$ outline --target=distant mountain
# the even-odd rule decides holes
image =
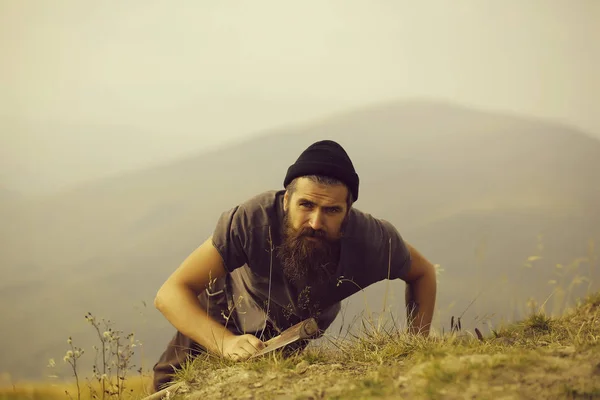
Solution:
[[[259,191],[281,188],[285,171],[305,147],[318,139],[337,139],[349,153],[361,178],[361,195],[355,207],[393,222],[404,236],[434,262],[441,264],[438,326],[448,328],[449,314],[461,314],[477,296],[477,300],[464,315],[464,327],[475,326],[482,314],[495,314],[493,324],[523,308],[528,296],[547,297],[553,290],[550,281],[587,250],[588,240],[600,238],[600,185],[600,141],[568,127],[524,117],[490,113],[444,103],[400,102],[373,106],[301,125],[267,133],[228,148],[184,159],[175,163],[84,184],[55,195],[20,203],[7,221],[10,242],[0,256],[6,278],[0,284],[0,308],[4,317],[1,369],[26,378],[42,374],[47,358],[61,356],[67,335],[91,347],[93,337],[82,316],[89,311],[117,322],[122,330],[134,329],[145,345],[146,367],[151,366],[174,331],[150,305],[159,286],[187,255],[210,234],[220,213]],[[366,290],[370,310],[377,310],[382,303],[382,282]],[[364,309],[361,293],[349,301],[345,322]],[[396,311],[403,305],[403,283],[391,283]],[[524,267],[528,257],[538,252],[538,235],[543,245],[541,260],[530,261],[531,267]],[[585,276],[595,273],[585,262],[578,271]],[[577,294],[584,284],[571,288],[570,294]],[[572,279],[577,271],[573,268],[564,279]]]

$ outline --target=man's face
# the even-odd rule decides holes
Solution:
[[[285,274],[293,280],[306,279],[314,281],[322,281],[329,272],[337,263],[339,252],[339,239],[341,235],[342,227],[348,212],[347,200],[348,190],[345,185],[322,185],[305,178],[301,178],[297,180],[296,189],[293,194],[286,193],[284,197],[284,209],[285,213],[284,228],[284,242],[279,253],[283,260]]]
[[[345,185],[336,185],[326,186],[312,181],[306,178],[299,178],[297,182],[295,192],[291,195],[286,192],[284,199],[284,208],[289,217],[292,228],[296,231],[306,230],[308,232],[313,232],[317,236],[332,240],[339,239],[342,225],[347,214],[347,202],[348,190]]]

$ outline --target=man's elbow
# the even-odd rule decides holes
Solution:
[[[155,296],[154,301],[153,303],[155,308],[162,313],[164,313],[164,311],[168,305],[168,299],[167,301],[168,296],[167,292],[169,291],[169,287],[165,284],[163,284],[157,292]]]
[[[164,308],[164,303],[162,295],[162,288],[158,290],[155,296],[153,304],[154,304],[154,306],[157,310],[162,312],[163,306]]]
[[[197,297],[199,294],[192,288],[187,285],[169,280],[160,287],[155,296],[153,304],[155,308],[163,314],[170,309],[175,309],[180,306],[177,305],[181,299],[185,299]]]

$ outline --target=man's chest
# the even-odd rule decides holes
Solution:
[[[232,272],[231,281],[233,300],[237,299],[239,304],[254,309],[253,316],[257,313],[269,311],[269,315],[275,318],[288,318],[291,322],[312,317],[318,317],[319,314],[370,285],[368,268],[361,268],[364,256],[360,250],[359,246],[351,245],[342,246],[337,265],[330,267],[326,279],[314,282],[309,275],[302,281],[292,281],[284,275],[282,263],[277,256],[277,252],[268,242],[258,241],[253,241],[247,250],[248,260],[247,264]],[[275,237],[275,247],[278,241]]]
[[[312,282],[309,278],[302,281],[292,281],[284,276],[279,264],[274,262],[272,270],[266,271],[246,265],[233,272],[231,279],[234,300],[245,298],[256,307],[265,310],[269,307],[271,312],[292,319],[301,318],[318,317],[321,312],[351,296],[362,289],[362,285],[366,285],[363,274],[352,274],[348,276],[343,275],[344,270],[343,266],[336,270],[331,272],[331,276],[324,282]]]

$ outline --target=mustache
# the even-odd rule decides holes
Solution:
[[[310,227],[305,227],[300,230],[297,234],[298,237],[309,237],[326,238],[327,235],[325,231],[321,230],[316,230]]]
[[[308,228],[303,228],[300,232],[300,236],[326,236],[325,231],[323,231],[319,229],[314,229],[310,227],[306,227]]]

